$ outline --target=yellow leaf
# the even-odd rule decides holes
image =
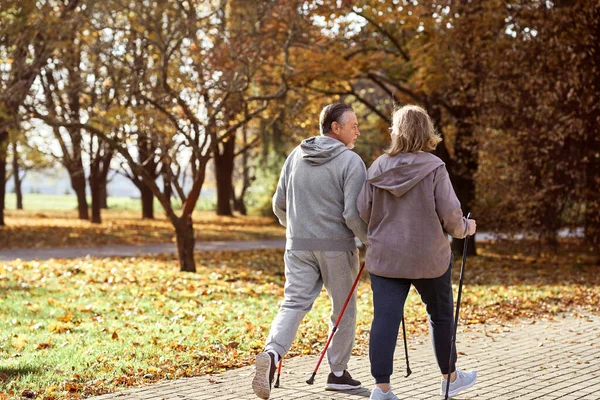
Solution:
[[[56,333],[63,333],[68,331],[74,328],[73,324],[69,322],[68,323],[64,323],[59,321],[51,322],[47,329],[51,332]]]
[[[28,343],[28,342],[24,336],[20,335],[17,338],[13,339],[12,344],[12,346],[19,350],[23,349]]]

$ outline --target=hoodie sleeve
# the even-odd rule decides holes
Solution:
[[[357,202],[359,194],[366,180],[366,170],[364,164],[358,155],[354,154],[355,156],[348,169],[344,184],[344,209],[343,216],[347,225],[353,232],[364,244],[368,244],[367,235],[367,224],[361,218],[357,206]]]
[[[288,157],[283,165],[278,184],[277,188],[272,200],[272,205],[273,211],[282,226],[287,227],[286,204],[288,168],[291,162],[290,160],[295,156],[296,151],[293,151]]]
[[[368,226],[370,219],[372,207],[373,195],[374,187],[367,181],[365,181],[359,194],[357,202],[357,207],[361,218]]]
[[[460,203],[453,188],[447,171],[444,165],[435,170],[434,185],[434,194],[436,211],[445,231],[453,237],[459,239],[465,238],[467,231],[467,221],[463,214]]]

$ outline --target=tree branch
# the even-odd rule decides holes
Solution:
[[[396,48],[401,55],[405,61],[409,62],[410,58],[406,52],[402,48],[400,44],[394,36],[383,28],[383,27],[376,23],[373,19],[358,11],[354,6],[353,11],[356,15],[360,16],[375,27],[375,29],[389,39]]]
[[[57,127],[83,129],[95,134],[104,140],[124,158],[128,163],[133,172],[139,174],[146,185],[151,188],[154,194],[160,202],[169,218],[173,221],[177,221],[178,219],[169,202],[158,187],[155,181],[148,174],[133,158],[127,149],[101,130],[91,125],[77,122],[69,122],[59,121],[39,113],[37,110],[32,110],[35,118],[40,119],[50,126]]]

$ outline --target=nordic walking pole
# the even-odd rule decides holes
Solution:
[[[463,281],[467,255],[468,241],[470,236],[466,236],[465,238],[463,250],[463,256],[459,284],[455,317],[455,323],[454,330],[451,342],[450,351],[450,359],[447,378],[447,382],[445,396],[445,400],[448,400],[450,382],[451,374],[451,368],[453,360],[453,354],[456,344],[456,336],[459,318],[460,304],[462,291]],[[471,218],[471,213],[469,212],[467,216],[467,220]]]
[[[407,344],[406,333],[405,322],[404,315],[403,313],[401,323],[402,321],[403,337],[404,345],[406,362],[407,368],[407,373],[405,377],[409,377],[410,376],[412,372],[409,365],[408,350]]]
[[[342,309],[331,332],[324,348],[314,370],[311,377],[305,382],[311,386],[314,382],[315,377],[324,356],[335,333],[343,315],[351,298],[358,283],[362,273],[365,267],[364,261],[360,269],[348,296]]]
[[[276,381],[275,380],[274,386],[275,388],[279,388],[280,384],[280,378],[282,365],[282,361],[283,357],[281,357],[278,364],[278,369]]]

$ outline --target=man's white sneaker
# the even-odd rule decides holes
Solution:
[[[255,365],[256,369],[255,376],[252,382],[252,387],[255,394],[262,399],[269,399],[272,385],[276,368],[276,364],[274,360],[274,355],[269,352],[261,352],[256,357]]]
[[[457,368],[456,371],[456,377],[455,381],[450,383],[449,393],[449,397],[454,397],[462,391],[467,389],[471,387],[476,383],[477,375],[477,371],[463,371]],[[441,386],[440,395],[444,398],[446,392],[447,380],[442,378],[441,382]]]
[[[379,387],[375,387],[371,392],[370,398],[368,399],[373,400],[399,400],[397,396],[393,393],[391,389],[386,393],[382,391]]]

